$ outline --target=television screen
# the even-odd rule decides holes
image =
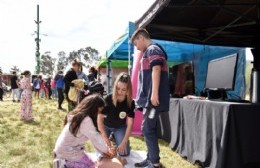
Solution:
[[[184,63],[170,67],[169,72],[169,81],[170,93],[172,97],[176,97],[180,98],[189,95],[193,95],[195,91],[194,86],[194,76],[193,67],[192,63]]]
[[[234,88],[235,75],[236,71],[237,59],[237,54],[233,54],[233,55],[228,56],[218,59],[213,60],[208,63],[208,67],[207,71],[205,88],[211,90],[233,90]]]

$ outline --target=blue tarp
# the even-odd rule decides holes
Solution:
[[[129,59],[128,58],[129,50],[129,46],[130,48],[130,54],[132,55],[134,46],[130,44],[130,46],[129,45],[129,40],[131,37],[134,31],[135,27],[134,23],[130,22],[124,34],[118,38],[107,52],[106,55],[107,59],[125,60]]]
[[[234,96],[244,97],[245,90],[246,86],[245,81],[245,71],[246,61],[245,48],[229,47],[216,46],[202,45],[187,43],[183,43],[167,41],[157,40],[152,41],[161,45],[167,53],[169,62],[185,62],[192,61],[194,65],[195,81],[195,86],[198,93],[204,89],[207,69],[207,65],[209,61],[215,59],[226,56],[231,54],[238,53],[239,56],[236,77],[235,91],[229,92],[229,96],[233,95]],[[128,47],[128,42],[133,32],[134,24],[129,22],[129,27],[126,31],[126,33],[117,40],[111,48],[111,49],[107,51],[107,59],[128,60],[129,55],[128,51],[129,45]],[[132,50],[133,46],[131,43],[131,51],[130,53],[132,57]]]

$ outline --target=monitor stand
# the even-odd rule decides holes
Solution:
[[[227,95],[225,90],[208,90],[207,92],[208,98],[209,100],[213,100],[224,101],[227,99]]]

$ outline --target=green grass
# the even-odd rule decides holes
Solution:
[[[0,168],[52,168],[52,152],[57,138],[62,128],[62,124],[66,113],[58,111],[56,107],[57,105],[56,101],[40,99],[40,100],[33,100],[33,109],[34,121],[28,122],[20,121],[19,115],[20,109],[20,103],[13,103],[10,101],[0,102]],[[199,166],[193,165],[182,158],[168,147],[168,144],[160,140],[160,147],[161,153],[160,155],[162,164],[167,168],[197,168]],[[131,137],[131,148],[134,150],[146,150],[145,144],[142,137]],[[92,144],[86,143],[86,151],[93,151]]]

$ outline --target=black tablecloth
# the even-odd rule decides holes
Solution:
[[[260,105],[245,103],[234,103],[196,100],[171,99],[170,113],[161,113],[160,119],[159,136],[170,143],[170,147],[193,163],[199,161],[203,167],[216,168],[245,168],[252,164],[260,167]]]

